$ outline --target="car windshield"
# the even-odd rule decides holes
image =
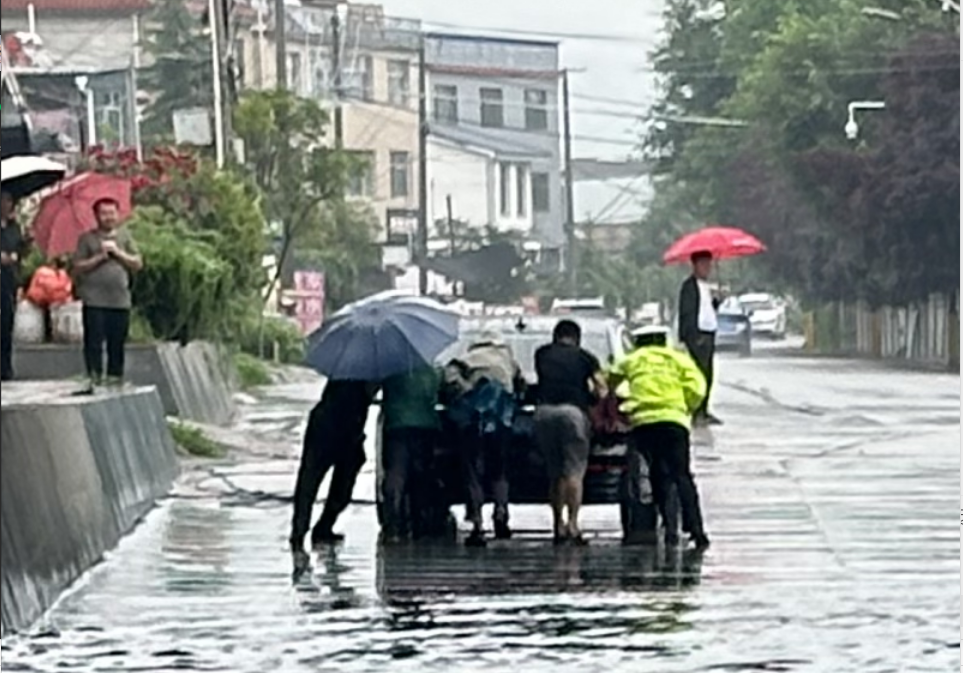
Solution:
[[[775,303],[771,300],[755,300],[753,301],[743,301],[742,306],[748,311],[756,312],[759,311],[766,311],[775,309],[776,307]]]
[[[535,378],[535,353],[542,346],[551,342],[552,335],[548,332],[520,332],[514,330],[500,332],[501,336],[510,347],[527,378]],[[608,362],[615,355],[608,336],[605,332],[588,332],[583,335],[583,347],[598,358],[603,363]],[[468,345],[480,339],[484,332],[471,330],[463,332],[459,341],[440,356],[440,362],[444,363],[463,354],[467,349]]]

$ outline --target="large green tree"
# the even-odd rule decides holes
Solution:
[[[278,274],[272,283],[277,283],[291,269],[293,259],[326,271],[328,300],[335,305],[351,300],[360,289],[360,278],[378,264],[379,256],[374,240],[377,229],[377,219],[365,204],[346,201],[343,197],[350,180],[363,174],[367,168],[349,153],[331,147],[329,114],[315,101],[299,98],[286,90],[246,92],[235,109],[234,130],[244,142],[247,169],[262,192],[265,213],[280,235]]]
[[[662,108],[681,116],[716,116],[745,122],[745,127],[691,126],[671,131],[671,121],[663,124],[664,133],[647,136],[648,152],[661,156],[669,174],[657,182],[657,196],[642,231],[650,231],[647,259],[659,248],[652,231],[675,233],[680,222],[724,222],[743,226],[765,237],[770,253],[739,270],[757,274],[761,268],[772,281],[790,286],[812,299],[849,297],[868,294],[895,300],[898,288],[931,288],[936,281],[903,269],[890,251],[897,240],[907,246],[912,218],[927,220],[934,248],[956,248],[950,231],[934,223],[953,207],[953,194],[921,158],[911,169],[908,159],[920,147],[932,158],[939,147],[958,147],[958,95],[939,87],[918,76],[926,70],[950,69],[958,84],[958,51],[948,47],[959,39],[959,23],[927,0],[880,0],[871,7],[859,0],[731,0],[714,16],[700,0],[673,0],[667,18],[665,47],[654,56],[664,84]],[[861,113],[862,143],[854,147],[843,132],[849,103],[856,100],[887,100],[886,113]],[[946,43],[930,40],[931,55],[942,65],[915,66],[911,57],[893,58],[919,35],[935,30],[948,38]],[[908,113],[900,98],[913,89],[929,102]],[[936,124],[943,108],[957,111],[956,124]],[[911,70],[917,79],[894,82]],[[908,195],[897,209],[893,194]],[[713,86],[724,81],[729,91]]]

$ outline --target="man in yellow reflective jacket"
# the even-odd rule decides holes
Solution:
[[[693,417],[707,395],[706,379],[690,356],[668,345],[668,334],[664,328],[650,326],[633,334],[636,350],[614,365],[612,373],[618,383],[616,393],[622,401],[621,409],[633,426],[633,445],[648,459],[654,499],[667,525],[666,536],[667,543],[675,543],[679,534],[669,526],[676,519],[671,514],[673,486],[678,495],[682,516],[683,530],[689,533],[697,548],[704,549],[710,545],[704,527],[698,492],[691,469],[691,427]]]

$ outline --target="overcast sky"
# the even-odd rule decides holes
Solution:
[[[387,15],[420,19],[438,29],[455,32],[453,25],[468,31],[490,32],[494,29],[532,33],[526,37],[560,40],[562,67],[585,70],[571,76],[575,157],[621,158],[630,154],[640,132],[634,116],[641,115],[653,99],[655,88],[648,56],[657,43],[662,0],[382,0]],[[527,35],[512,33],[505,36],[523,37]],[[592,139],[609,139],[617,142],[601,142]]]

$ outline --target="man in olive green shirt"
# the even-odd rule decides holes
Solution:
[[[384,468],[383,497],[385,527],[388,538],[396,541],[408,534],[418,537],[424,534],[420,522],[424,521],[431,506],[432,485],[428,478],[437,435],[440,429],[440,423],[436,408],[441,380],[440,372],[432,367],[423,367],[410,373],[393,377],[383,383],[383,432],[382,455]]]

